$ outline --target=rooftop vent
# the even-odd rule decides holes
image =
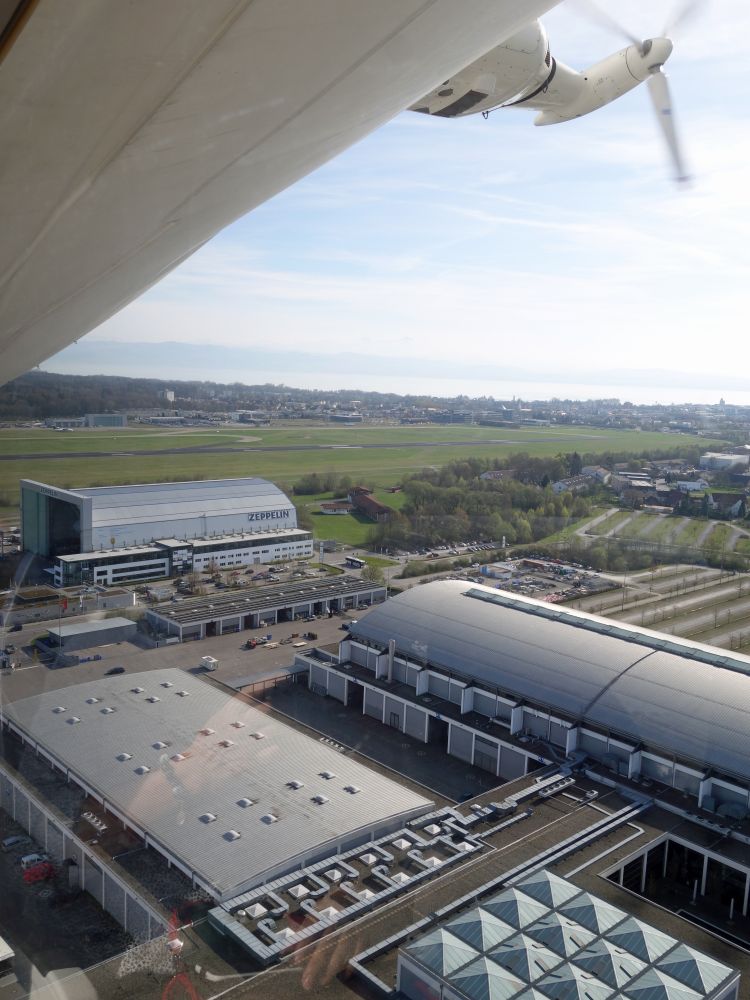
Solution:
[[[206,824],[212,823],[216,821],[217,817],[214,813],[206,812],[199,817],[200,821]]]
[[[219,741],[218,746],[224,748],[228,748],[234,746],[234,741],[227,739],[223,739]]]
[[[97,697],[91,697],[86,699],[86,703],[91,705],[94,704],[98,703],[102,700],[101,699]]]
[[[255,804],[253,799],[245,797],[238,799],[237,804],[243,808],[247,808]]]
[[[261,732],[254,732],[250,734],[251,737],[257,740],[261,740],[265,738],[265,734]]]
[[[81,719],[79,717],[73,716],[66,720],[68,724],[74,725],[80,723]]]
[[[318,774],[326,780],[331,780],[335,778],[336,774],[330,771],[323,771]]]
[[[132,754],[126,752],[122,752],[117,755],[117,760],[123,762],[128,760],[132,758]]]
[[[295,779],[287,782],[287,786],[291,788],[296,790],[300,789],[304,786],[304,782]]]
[[[353,795],[361,792],[361,788],[355,785],[348,785],[344,787],[345,791]]]
[[[245,723],[244,723],[240,721],[235,721],[231,723],[232,728],[240,729],[245,727]]]
[[[315,794],[311,800],[317,804],[322,805],[329,801],[329,799],[327,796],[320,794]]]
[[[160,698],[156,696],[149,696],[146,700],[150,703],[156,703],[160,701]]]
[[[231,842],[240,839],[241,833],[235,830],[228,830],[224,835],[224,839]]]
[[[204,729],[199,730],[199,734],[206,736],[214,735],[215,730],[209,727],[202,728]]]
[[[101,713],[104,714],[112,714],[117,711],[116,710],[115,708],[107,706],[102,709],[101,708]]]
[[[140,765],[134,769],[136,774],[143,775],[149,773],[151,769],[148,765]]]
[[[165,681],[163,682],[162,682],[161,686],[165,688],[170,688],[174,686],[172,681]]]
[[[157,741],[153,744],[153,748],[158,750],[167,748],[171,743],[163,741],[159,740],[161,741]]]
[[[180,690],[176,692],[177,695],[181,697],[185,697],[189,696],[189,692],[185,690]]]
[[[272,813],[268,813],[261,817],[261,821],[269,825],[278,822],[278,816]]]
[[[62,706],[58,706],[52,709],[53,713],[58,714],[60,714],[65,712],[68,710],[64,707]]]
[[[133,688],[132,687],[131,692],[137,694],[143,693],[145,689],[141,686],[137,686]]]

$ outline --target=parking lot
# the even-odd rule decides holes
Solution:
[[[68,884],[68,868],[55,864],[55,877],[31,885],[24,881],[20,862],[22,856],[34,851],[42,851],[43,847],[33,843],[29,846],[20,846],[7,851],[0,851],[0,884],[4,887],[0,897],[0,933],[15,951],[14,970],[18,981],[0,990],[1,1000],[16,1000],[65,972],[87,967],[121,952],[128,945],[128,938],[116,922],[105,913],[88,894],[70,891]],[[0,839],[25,832],[7,815],[0,810]]]
[[[338,642],[343,635],[341,624],[366,615],[367,609],[329,619],[325,617],[312,622],[288,622],[260,630],[232,633],[207,639],[149,649],[125,642],[99,647],[90,651],[102,659],[67,667],[54,668],[35,661],[27,642],[39,632],[39,627],[12,635],[19,650],[15,657],[20,665],[13,672],[3,671],[0,690],[3,701],[14,701],[47,690],[57,689],[103,677],[115,667],[123,667],[127,673],[175,667],[201,673],[200,661],[202,656],[209,655],[218,659],[218,670],[208,675],[230,685],[247,678],[247,683],[282,673],[292,665],[296,648],[290,643],[281,643],[285,639],[291,639],[293,634],[306,632],[312,630],[319,636],[304,648]],[[279,645],[268,648],[262,646],[249,650],[242,648],[248,638],[270,633]]]

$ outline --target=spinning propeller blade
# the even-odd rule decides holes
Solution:
[[[689,179],[676,130],[671,95],[667,78],[662,69],[662,65],[658,63],[649,67],[648,90],[675,172],[675,177],[678,182],[683,182]],[[575,0],[576,6],[584,10],[590,18],[610,28],[636,46],[641,54],[647,56],[651,46],[651,40],[640,40],[601,7],[595,0]],[[667,39],[697,13],[707,0],[686,0],[673,11],[662,34],[663,38]]]
[[[689,179],[684,162],[675,126],[671,96],[668,80],[660,67],[652,72],[647,81],[649,94],[675,170],[675,179],[679,182],[684,182]]]

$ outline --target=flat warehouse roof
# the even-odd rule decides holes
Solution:
[[[271,587],[239,589],[213,596],[209,599],[199,598],[185,600],[165,611],[149,610],[148,614],[151,619],[158,617],[164,621],[183,625],[204,621],[249,614],[277,608],[314,602],[325,602],[339,597],[385,589],[384,585],[374,585],[351,576],[337,576],[329,578],[286,583]]]
[[[259,883],[265,873],[330,849],[360,833],[368,840],[371,831],[429,810],[433,804],[423,797],[202,680],[175,668],[106,678],[22,700],[6,707],[7,719],[157,843],[170,856],[192,872],[219,899],[229,898]]]
[[[69,638],[75,636],[94,634],[109,631],[115,628],[130,627],[135,627],[135,622],[129,619],[120,616],[96,621],[76,623],[51,627],[46,631],[56,637]]]

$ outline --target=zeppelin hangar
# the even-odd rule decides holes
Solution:
[[[109,585],[143,581],[210,568],[230,569],[282,559],[309,558],[313,551],[312,533],[298,528],[294,504],[279,488],[264,479],[250,478],[86,488],[67,490],[28,480],[21,480],[22,543],[25,550],[53,561],[54,581],[58,587],[82,583]]]

